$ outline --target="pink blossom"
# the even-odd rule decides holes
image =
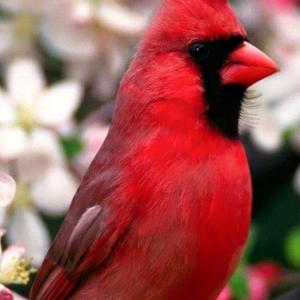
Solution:
[[[272,262],[265,262],[256,265],[252,267],[248,270],[249,284],[250,296],[249,300],[268,300],[270,292],[271,288],[276,285],[282,273],[282,269],[276,264]]]
[[[293,9],[298,5],[299,7],[299,1],[295,0],[261,0],[262,4],[268,8],[271,9],[281,12],[283,11],[281,10],[288,11],[289,11]]]
[[[13,295],[11,291],[3,286],[0,286],[0,299],[3,300],[13,300]]]
[[[230,288],[227,286],[226,286],[219,295],[217,299],[215,300],[231,300],[232,294]]]

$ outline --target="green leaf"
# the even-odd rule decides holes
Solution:
[[[300,228],[294,228],[287,237],[286,240],[285,246],[286,256],[289,262],[295,267],[300,268]]]
[[[284,130],[282,134],[282,138],[285,143],[290,143],[291,140],[294,134],[298,129],[297,125],[293,125],[295,126],[292,126]]]
[[[229,285],[232,291],[233,295],[235,299],[244,299],[248,297],[249,295],[249,291],[248,287],[247,276],[242,268],[241,267],[237,269],[237,270],[232,277],[229,283]]]
[[[80,154],[84,147],[83,143],[78,136],[71,136],[69,137],[65,137],[61,139],[61,145],[66,156],[69,160],[71,160],[75,158],[78,154]]]

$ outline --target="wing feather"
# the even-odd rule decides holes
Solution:
[[[84,181],[81,187],[75,196],[70,209],[63,224],[56,237],[48,253],[46,258],[39,271],[30,293],[30,299],[35,300],[58,300],[67,299],[76,289],[77,283],[85,278],[96,268],[105,264],[106,260],[112,253],[120,238],[125,235],[132,218],[129,207],[121,211],[117,209],[113,209],[114,204],[120,200],[119,195],[124,194],[118,187],[115,180],[112,183],[112,177],[117,178],[114,172],[103,172],[98,174],[97,178],[92,181]]]

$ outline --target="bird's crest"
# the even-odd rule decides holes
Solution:
[[[154,47],[167,47],[177,48],[184,45],[190,41],[202,39],[202,40],[224,38],[235,35],[246,35],[245,30],[236,17],[230,6],[226,0],[164,0],[160,9],[142,44],[147,45],[147,49]]]

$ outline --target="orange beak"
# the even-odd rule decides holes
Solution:
[[[233,52],[230,56],[222,72],[222,83],[225,85],[242,85],[248,87],[258,81],[275,73],[279,71],[278,67],[273,60],[261,51],[249,43],[245,41],[242,46]]]

